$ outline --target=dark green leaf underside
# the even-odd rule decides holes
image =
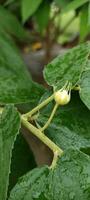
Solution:
[[[32,85],[32,81],[26,69],[26,67],[23,62],[16,47],[12,41],[9,37],[5,35],[0,33],[0,71],[0,102],[1,104],[8,103],[14,103],[29,102],[30,97],[30,93]]]
[[[59,158],[56,166],[53,170],[46,167],[39,168],[35,169],[34,170],[23,177],[22,177],[12,191],[9,200],[28,200],[26,199],[32,200],[36,200],[34,199],[41,200],[74,200],[72,199],[77,200],[77,199],[82,200],[89,200],[90,198],[90,157],[84,154],[77,150],[69,149],[64,154],[61,158]]]
[[[9,176],[10,168],[11,158],[12,150],[16,136],[17,136],[20,126],[20,118],[18,113],[14,107],[12,106],[6,106],[6,107],[3,112],[1,116],[0,117],[0,200],[6,200],[7,191],[9,182]]]
[[[43,87],[38,84],[33,82],[30,76],[22,59],[18,50],[15,45],[9,37],[5,35],[0,33],[0,47],[1,45],[0,52],[0,104],[12,103],[16,104],[27,103],[31,102],[34,106],[35,102],[38,102],[39,98],[41,97],[45,90]]]

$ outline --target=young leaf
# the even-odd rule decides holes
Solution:
[[[66,6],[63,10],[63,12],[67,12],[71,10],[75,10],[80,7],[84,4],[90,1],[88,0],[74,0]]]
[[[47,1],[43,1],[39,8],[38,9],[35,16],[39,31],[42,33],[43,31],[46,27],[48,23],[50,14],[50,3]]]
[[[75,93],[76,94],[72,94],[72,97],[70,103],[66,106],[60,107],[60,108],[54,117],[52,122],[48,128],[45,132],[47,136],[57,144],[61,149],[65,150],[69,147],[73,147],[79,149],[83,149],[90,148],[90,112],[82,102],[79,97],[79,95]],[[49,105],[48,107],[41,111],[41,114],[40,114],[38,119],[38,123],[43,126],[48,119],[48,118],[50,115],[52,108],[52,104],[51,106]]]
[[[1,116],[0,117],[0,200],[6,200],[8,187],[9,181],[10,166],[11,160],[12,150],[14,143],[15,140],[19,130],[20,126],[20,118],[18,113],[14,107],[10,105],[11,106],[6,106],[6,107],[3,112]]]
[[[29,37],[27,33],[20,24],[16,17],[9,11],[1,6],[0,7],[0,31],[3,31],[8,33],[12,35],[18,39],[20,40],[24,40],[29,39]]]
[[[71,83],[73,87],[77,83],[80,78],[82,72],[87,63],[89,52],[90,54],[90,45],[89,43],[85,43],[85,44],[80,45],[68,51],[68,52],[61,56],[59,56],[52,61],[52,62],[47,65],[44,71],[44,75],[45,79],[50,86],[53,86],[54,89],[59,89],[63,87],[67,81]]]
[[[24,23],[29,17],[31,17],[33,15],[40,5],[42,1],[43,0],[22,0],[22,6],[21,4],[22,8],[22,17]]]
[[[85,200],[89,200],[90,196],[90,169],[89,171],[90,165],[90,157],[81,152],[77,150],[72,149],[68,149],[67,152],[64,153],[62,157],[58,159],[57,164],[54,169],[50,169],[46,167],[39,168],[35,169],[34,170],[23,177],[22,177],[11,192],[11,194],[9,200],[27,200],[27,199],[31,200],[35,200],[35,199],[39,200],[43,199],[44,200],[61,200],[59,199],[66,200],[75,200],[79,199],[80,200],[84,199]]]

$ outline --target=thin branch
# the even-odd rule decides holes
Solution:
[[[58,107],[58,104],[56,103],[49,118],[45,125],[40,129],[42,132],[48,127],[52,120],[55,114]]]
[[[34,114],[39,111],[39,110],[45,106],[54,99],[54,94],[52,95],[41,103],[29,112],[23,115],[23,116],[29,120],[33,114]]]

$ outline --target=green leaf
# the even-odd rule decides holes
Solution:
[[[63,12],[67,12],[71,10],[75,10],[83,5],[88,2],[90,1],[88,0],[74,0],[66,6],[63,10]]]
[[[89,32],[90,26],[89,28],[88,19],[88,4],[85,4],[82,8],[80,12],[80,42],[84,41],[84,40]]]
[[[29,37],[27,33],[22,26],[17,19],[11,12],[4,8],[2,7],[4,6],[0,6],[0,31],[4,31],[12,35],[18,39],[20,40],[24,40],[29,39]]]
[[[25,103],[30,101],[30,98],[31,94],[30,94],[33,84],[32,80],[29,75],[23,62],[18,50],[12,40],[6,35],[0,33],[0,47],[1,45],[0,52],[0,102],[1,104],[12,103]]]
[[[17,182],[19,177],[22,176],[35,167],[36,167],[36,164],[33,156],[32,151],[31,151],[29,146],[23,137],[22,134],[19,134],[17,137],[16,142],[15,140],[14,148],[12,152],[11,168],[11,171],[9,181],[9,193],[10,191],[14,186]]]
[[[71,49],[66,53],[63,55],[61,55],[56,58],[50,63],[48,64],[44,70],[44,77],[47,82],[51,87],[52,85],[54,89],[59,89],[63,87],[67,81],[71,83],[72,85],[72,87],[76,85],[87,63],[89,52],[90,54],[90,45],[89,43],[85,43],[85,44],[80,45]]]
[[[40,5],[42,1],[43,0],[22,0],[22,6],[21,4],[22,8],[22,17],[24,23],[29,17],[31,17],[33,15]]]
[[[57,112],[53,120],[46,131],[45,130],[46,135],[62,149],[65,150],[69,148],[67,147],[72,147],[80,149],[82,148],[83,149],[87,148],[90,149],[90,112],[82,102],[79,97],[78,93],[75,92],[75,94],[72,94],[72,97],[70,103],[66,106],[60,107]],[[50,115],[53,106],[52,104],[50,105],[41,111],[41,114],[40,114],[37,122],[41,125],[43,126],[48,119],[48,118]]]
[[[37,168],[26,174],[26,175],[19,179],[19,181],[11,192],[11,194],[9,200],[21,200],[21,199],[25,200],[27,199],[32,200],[36,198],[37,198],[37,200],[39,199],[38,197],[42,194],[43,196],[43,191],[45,187],[46,182],[46,178],[49,172],[49,170],[47,166],[45,166],[41,168]],[[40,199],[41,200],[42,198],[41,196]],[[43,200],[45,199],[44,197]]]
[[[69,149],[64,154],[58,161],[56,168],[49,173],[48,179],[48,183],[46,186],[46,196],[48,196],[50,197],[45,199],[61,200],[59,199],[66,200],[78,200],[76,199],[83,200],[89,200],[90,196],[90,169],[89,171],[90,163],[90,157],[84,154],[77,150]]]
[[[39,101],[43,95],[46,91],[46,89],[41,85],[37,83],[33,82],[32,85],[30,92],[29,101],[29,103],[24,103],[23,105],[23,103],[18,105],[19,110],[22,112],[20,113],[24,113],[28,112],[36,106],[37,106]]]
[[[79,92],[81,100],[85,103],[86,106],[90,109],[90,89],[90,64],[89,60],[90,50],[90,46],[89,48],[90,43],[85,43],[83,44],[78,46],[70,50],[65,54],[61,56],[59,56],[55,59],[49,64],[46,67],[44,71],[44,76],[46,80],[49,85],[53,86],[54,90],[55,90],[59,89],[63,87],[67,81],[71,83],[71,89],[73,89],[75,85],[79,85],[80,86],[80,90]]]
[[[81,152],[77,150],[70,149],[66,152],[65,152],[61,158],[59,158],[57,164],[54,169],[50,169],[46,167],[38,168],[29,173],[20,179],[19,181],[12,191],[9,200],[28,200],[26,199],[32,200],[36,200],[34,199],[41,200],[69,200],[75,199],[74,200],[80,199],[79,200],[85,199],[83,200],[89,200],[90,196],[90,157]]]
[[[80,97],[81,99],[88,108],[89,110],[90,108],[90,70],[87,70],[84,72],[83,73],[80,80],[79,85],[80,83],[80,92],[79,90]]]
[[[35,16],[38,27],[39,30],[42,34],[43,31],[46,27],[48,23],[50,14],[50,3],[47,1],[43,1],[39,8],[38,9],[35,15],[36,17]]]
[[[9,181],[9,177],[10,167],[12,151],[13,146],[20,127],[20,118],[18,113],[14,107],[10,105],[11,106],[6,106],[6,107],[3,112],[1,116],[0,117],[0,199],[2,200],[6,200],[7,193]]]

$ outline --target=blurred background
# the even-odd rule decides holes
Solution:
[[[63,53],[69,48],[71,48],[76,45],[90,39],[90,0],[6,0],[0,0],[0,32],[4,31],[6,33],[13,37],[18,46],[27,65],[31,73],[34,80],[45,85],[42,74],[43,68],[52,58]]]

